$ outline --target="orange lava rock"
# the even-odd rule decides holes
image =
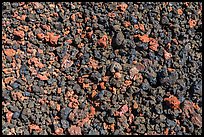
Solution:
[[[158,49],[157,48],[159,45],[156,39],[152,38],[150,38],[150,40],[149,44],[151,45],[148,47],[154,51],[157,51]]]
[[[175,71],[175,69],[171,68],[167,68],[168,71],[171,72]]]
[[[90,40],[91,39],[93,32],[94,31],[89,31],[91,32],[87,32],[87,36]]]
[[[98,61],[94,59],[91,57],[90,56],[90,61],[88,62],[89,66],[90,66],[94,69],[97,69],[98,67]]]
[[[95,114],[95,109],[92,105],[90,108],[90,114],[94,116]]]
[[[103,76],[102,79],[105,83],[106,82],[109,80],[109,77],[107,76]]]
[[[116,14],[113,12],[109,12],[108,15],[108,17],[112,18],[116,17]]]
[[[100,84],[99,84],[101,88],[102,89],[106,89],[105,84],[104,86],[104,82],[100,82]]]
[[[94,90],[93,92],[92,90],[92,95],[91,96],[92,98],[96,96],[97,92]]]
[[[129,106],[125,105],[121,108],[121,113],[123,114],[127,112],[128,111],[128,107]]]
[[[138,103],[136,102],[134,102],[133,107],[135,109],[139,108],[138,107]]]
[[[42,33],[38,33],[37,36],[38,39],[43,39],[44,38],[44,34]]]
[[[58,88],[57,93],[60,94],[62,90],[60,89],[62,88]]]
[[[184,112],[185,117],[190,118],[191,118],[192,123],[198,126],[198,127],[202,127],[202,118],[200,114],[196,113],[194,105],[196,105],[194,103],[187,100],[185,100],[184,103],[184,105],[182,109],[183,109],[183,114]]]
[[[13,49],[5,49],[4,52],[6,56],[13,57],[16,53],[17,52]]]
[[[25,34],[24,35],[24,31],[18,30],[14,30],[13,34],[21,38],[22,39],[23,39]]]
[[[11,82],[14,78],[15,77],[8,77],[4,79],[5,84],[7,84]]]
[[[145,35],[140,36],[142,35],[134,35],[134,37],[139,37],[139,38],[142,42],[146,42],[145,43],[150,41],[150,39],[147,34],[143,34]]]
[[[37,77],[41,80],[48,80],[48,77],[46,76],[40,75],[42,74],[37,74]]]
[[[119,5],[118,6],[119,9],[124,12],[127,8],[129,6],[127,4],[123,2],[124,3],[122,3]]]
[[[71,16],[71,20],[74,21],[75,21],[76,16],[74,15],[76,14],[72,14]]]
[[[125,80],[124,84],[125,82],[125,86],[130,86],[132,83],[133,82],[129,80]]]
[[[165,128],[164,133],[164,135],[168,135],[168,130],[169,132],[168,128]]]
[[[197,23],[196,20],[189,19],[191,20],[188,21],[190,28],[191,28],[195,27]]]
[[[144,25],[139,23],[139,26],[140,30],[145,31]]]
[[[84,82],[83,84],[83,88],[87,88],[90,87],[89,83],[85,84]]]
[[[45,65],[38,61],[38,59],[36,57],[34,57],[29,60],[29,61],[34,63],[35,67],[43,68],[44,66]]]
[[[164,50],[164,58],[167,60],[171,58],[172,56],[172,54],[167,52],[168,51]]]
[[[69,134],[72,135],[82,135],[81,130],[81,128],[76,126],[77,125],[71,125],[71,126],[68,130]]]
[[[164,98],[164,101],[167,102],[168,106],[169,104],[171,108],[175,109],[179,109],[180,105],[180,101],[176,98],[178,97],[176,97],[172,95],[173,96],[171,96],[168,98]]]
[[[25,21],[26,15],[22,15],[21,18],[21,20]]]
[[[135,24],[134,27],[136,29],[140,28],[139,27],[139,25]]]
[[[6,114],[6,118],[8,123],[10,123],[13,115],[14,114],[10,111],[9,110]]]
[[[63,133],[63,129],[62,128],[58,128],[55,130],[55,134],[58,135],[62,135]]]
[[[58,103],[56,106],[57,111],[60,111],[60,105]]]
[[[132,123],[134,119],[134,115],[132,114],[130,114],[129,119],[129,124],[131,124]]]
[[[121,76],[120,72],[116,72],[114,75],[115,78],[120,79],[121,77]]]
[[[39,47],[38,49],[38,53],[43,54],[43,49],[42,51]]]
[[[59,36],[54,36],[54,33],[51,33],[49,37],[50,43],[54,45],[55,44],[56,45],[58,40],[60,36],[58,35]]]
[[[34,131],[39,132],[42,130],[38,125],[32,124],[30,126],[29,124],[30,134],[32,130],[36,130]]]
[[[98,40],[97,44],[104,47],[105,49],[107,47],[107,43],[106,43],[108,39],[107,35],[104,35],[103,37]]]
[[[128,27],[132,24],[128,21],[124,21],[123,25],[126,27]]]
[[[179,15],[182,15],[183,13],[182,9],[178,9],[177,12]]]

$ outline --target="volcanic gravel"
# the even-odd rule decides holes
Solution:
[[[7,135],[198,135],[202,134],[202,36],[202,2],[197,2],[2,2],[2,134]]]

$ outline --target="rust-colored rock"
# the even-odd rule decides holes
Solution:
[[[119,5],[118,6],[119,9],[124,12],[127,8],[129,6],[127,4],[123,2],[124,3],[122,3]]]
[[[164,98],[164,101],[168,103],[167,104],[172,108],[175,109],[179,109],[180,107],[180,101],[176,98],[178,97],[176,97],[172,95],[173,96],[171,96],[168,98]]]
[[[97,43],[99,43],[97,44],[105,48],[107,47],[107,42],[108,38],[107,35],[104,35],[103,37],[99,39]]]
[[[14,30],[13,34],[16,36],[21,37],[19,38],[23,39],[25,34],[24,35],[24,31],[18,30]]]
[[[167,52],[168,51],[164,50],[164,58],[167,60],[171,58],[172,56],[172,54]]]
[[[13,57],[16,53],[17,52],[13,49],[5,49],[4,52],[6,56]]]
[[[179,15],[182,15],[183,13],[182,9],[178,9],[177,12]]]
[[[13,115],[14,114],[10,111],[8,111],[6,115],[7,122],[10,123]]]
[[[191,19],[188,21],[189,25],[190,29],[191,28],[195,27],[197,23],[196,20],[193,20]]]
[[[34,131],[39,132],[42,130],[38,125],[32,124],[28,126],[30,130],[30,134],[32,131],[32,130],[36,130]]]
[[[159,46],[158,41],[156,39],[152,38],[150,38],[150,40],[149,44],[151,45],[148,47],[154,51],[158,51],[157,47]]]
[[[185,100],[184,103],[183,108],[183,112],[185,116],[185,117],[190,118],[191,118],[192,123],[199,127],[202,127],[202,119],[201,115],[200,115],[197,113],[196,113],[194,105],[194,103],[187,100]]]
[[[44,76],[40,74],[37,74],[37,77],[41,80],[48,80],[48,77],[44,75]]]
[[[64,130],[62,128],[58,128],[55,130],[55,134],[58,135],[62,135]]]
[[[37,38],[41,40],[42,39],[44,38],[44,34],[42,33],[38,33],[37,36]]]
[[[81,130],[81,128],[76,126],[77,125],[71,125],[71,126],[68,130],[69,134],[72,135],[82,135]]]

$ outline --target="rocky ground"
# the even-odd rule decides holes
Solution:
[[[2,134],[7,135],[157,135],[198,135],[202,134],[202,36],[202,2],[196,2],[106,2],[26,2],[2,2]]]

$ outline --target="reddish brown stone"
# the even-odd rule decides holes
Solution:
[[[77,125],[71,125],[71,126],[68,130],[69,134],[72,135],[82,135],[81,130],[81,128],[76,126]]]
[[[4,52],[6,56],[13,57],[16,53],[17,52],[13,49],[5,49]]]
[[[21,38],[22,39],[23,39],[25,34],[24,35],[24,31],[18,30],[14,30],[13,34]]]

